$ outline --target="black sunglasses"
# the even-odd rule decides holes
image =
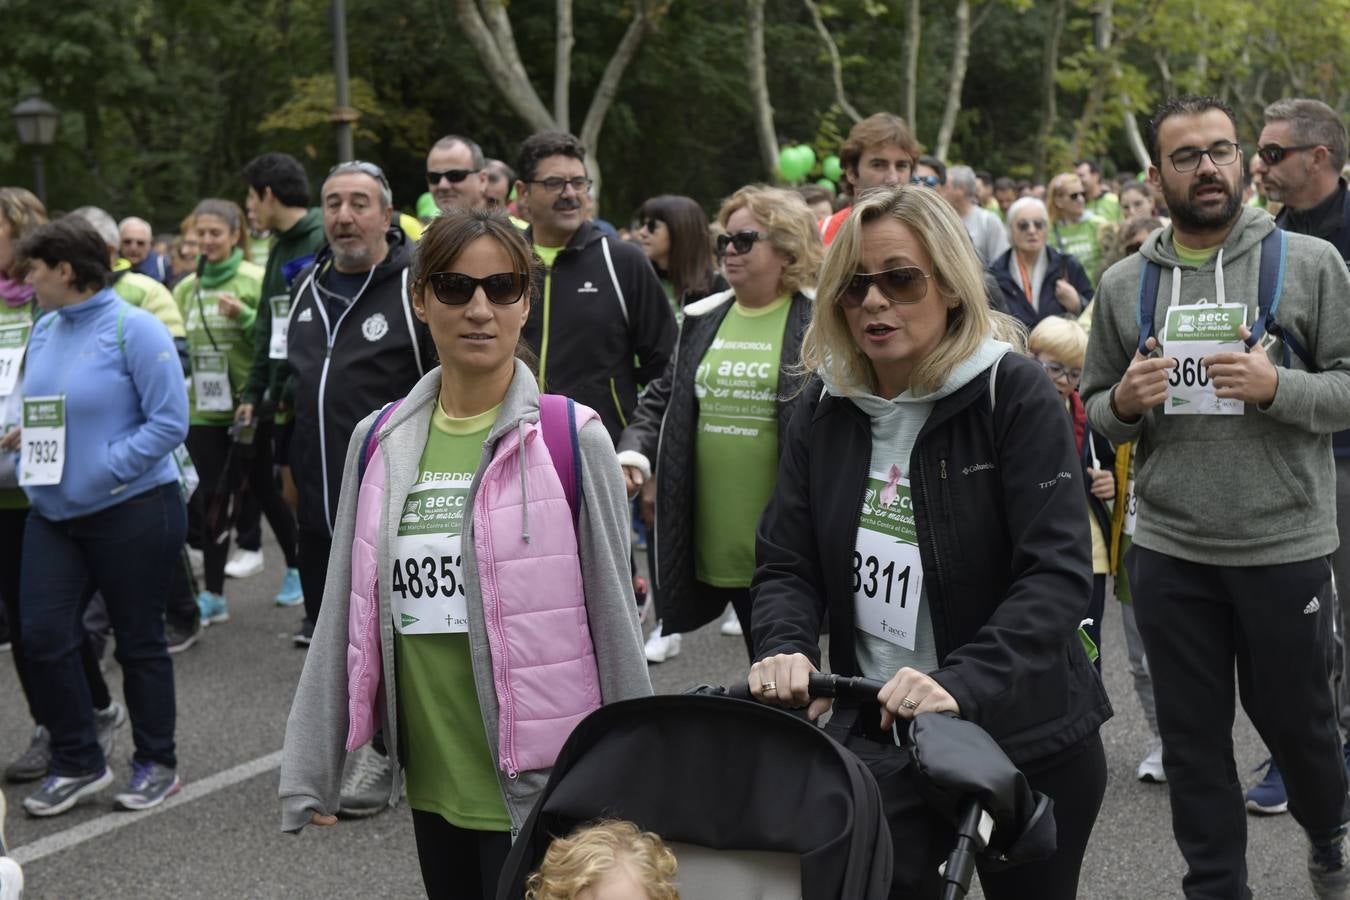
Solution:
[[[935,175],[915,175],[910,178],[911,185],[920,185],[932,188],[938,187],[941,183],[939,177]]]
[[[1319,145],[1315,144],[1285,147],[1275,143],[1271,143],[1258,148],[1257,154],[1267,166],[1278,165],[1291,153],[1315,149]]]
[[[654,235],[661,220],[654,218],[648,218],[642,223],[641,228],[646,230],[650,234]]]
[[[769,234],[751,230],[744,230],[733,234],[719,234],[716,239],[716,251],[719,256],[725,255],[728,246],[734,247],[737,253],[742,255],[750,252],[754,244],[758,241],[768,239]]]
[[[1068,199],[1077,201],[1086,199],[1086,193],[1082,191],[1067,193],[1066,195]]]
[[[446,179],[451,183],[459,183],[465,180],[469,176],[478,172],[480,170],[462,169],[454,169],[443,171],[426,171],[426,179],[429,185],[433,187],[439,184],[442,178]]]
[[[875,273],[856,273],[846,282],[837,299],[837,304],[846,308],[859,308],[865,301],[871,285],[875,284],[883,296],[892,304],[911,304],[921,301],[927,293],[927,279],[932,277],[916,266],[905,266]]]
[[[438,301],[446,305],[459,306],[469,304],[480,285],[489,302],[495,305],[508,306],[520,302],[528,284],[528,277],[520,273],[498,273],[479,278],[456,272],[437,272],[426,277]]]

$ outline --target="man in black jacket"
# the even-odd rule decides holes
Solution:
[[[1350,266],[1350,203],[1347,199],[1347,181],[1339,175],[1347,154],[1347,130],[1338,114],[1323,102],[1312,99],[1286,99],[1270,105],[1264,110],[1264,126],[1253,162],[1253,172],[1261,177],[1269,198],[1284,203],[1275,224],[1288,232],[1311,235],[1332,243]],[[1333,436],[1336,477],[1337,519],[1340,547],[1331,556],[1335,581],[1340,592],[1350,589],[1350,432],[1342,431]],[[1340,626],[1337,663],[1333,677],[1339,723],[1343,736],[1350,736],[1350,676],[1344,644],[1345,629],[1350,626],[1350,610],[1343,595],[1339,606]],[[1281,775],[1272,761],[1264,779],[1247,794],[1248,808],[1255,812],[1278,813],[1287,810],[1287,796]],[[1343,750],[1350,761],[1350,743]]]
[[[425,372],[436,365],[435,351],[425,326],[413,315],[408,294],[408,267],[413,251],[401,229],[390,227],[393,210],[390,186],[379,168],[370,163],[354,162],[337,165],[324,183],[321,194],[327,243],[311,266],[296,277],[292,291],[286,344],[293,424],[288,453],[298,492],[298,549],[306,615],[301,631],[295,637],[296,645],[308,645],[319,612],[347,448],[355,425],[369,412],[405,395]]]
[[[637,401],[640,388],[663,373],[675,344],[676,326],[670,305],[648,260],[635,245],[612,240],[585,218],[583,201],[590,190],[585,147],[573,136],[560,133],[537,133],[521,145],[516,188],[521,203],[529,212],[531,227],[526,236],[546,266],[541,302],[532,305],[523,338],[539,357],[538,373],[541,391],[564,394],[596,410],[616,443]]]

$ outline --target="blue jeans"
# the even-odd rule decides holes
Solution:
[[[22,640],[38,719],[51,731],[51,774],[69,777],[101,772],[106,764],[97,741],[88,681],[81,666],[82,612],[91,585],[103,594],[116,639],[115,657],[124,672],[124,693],[132,726],[136,760],[176,768],[174,733],[176,714],[173,668],[165,642],[164,614],[174,566],[186,535],[186,512],[176,482],[144,492],[98,513],[58,522],[32,511],[26,524],[21,582]]]

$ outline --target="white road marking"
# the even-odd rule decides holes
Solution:
[[[144,812],[117,811],[10,850],[10,856],[22,865],[26,865],[128,826],[140,823],[153,816],[195,801],[266,772],[279,768],[283,752],[278,751],[217,773],[199,781],[189,783],[177,794],[158,806]]]

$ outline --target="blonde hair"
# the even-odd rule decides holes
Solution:
[[[806,372],[818,374],[847,394],[876,393],[880,386],[872,363],[855,343],[837,298],[858,268],[862,247],[862,228],[869,223],[888,215],[909,228],[930,256],[933,265],[932,284],[945,299],[957,301],[949,311],[946,333],[934,351],[914,368],[910,387],[926,394],[942,386],[956,366],[970,357],[990,335],[1022,349],[1025,332],[1014,318],[990,309],[981,264],[962,222],[937,192],[922,186],[902,186],[896,189],[871,192],[855,205],[830,246],[823,265],[811,322],[802,342],[801,363]]]
[[[1048,221],[1052,226],[1064,218],[1057,208],[1056,198],[1064,188],[1066,183],[1071,179],[1081,181],[1078,175],[1074,172],[1064,172],[1054,176],[1047,187],[1047,199],[1046,204],[1048,212]]]
[[[549,847],[538,870],[527,877],[525,900],[571,900],[582,890],[598,883],[609,873],[620,868],[626,870],[644,889],[650,900],[680,900],[676,880],[677,863],[675,856],[656,833],[642,831],[630,822],[607,820],[580,827],[568,837],[554,840]]]
[[[1027,340],[1028,351],[1033,354],[1047,354],[1059,362],[1071,368],[1081,368],[1084,362],[1088,341],[1088,335],[1081,325],[1069,318],[1058,316],[1044,318],[1034,327]]]
[[[795,192],[762,185],[749,185],[738,190],[724,202],[717,216],[717,223],[724,231],[731,215],[743,208],[747,209],[768,233],[770,244],[788,257],[789,262],[780,279],[780,290],[790,295],[815,284],[820,269],[823,247],[814,216],[800,195]]]

